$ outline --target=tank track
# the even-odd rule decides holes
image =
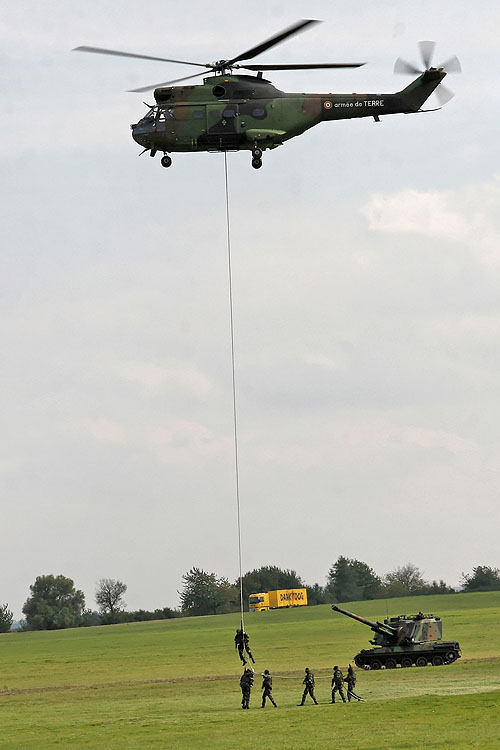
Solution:
[[[422,667],[430,665],[435,666],[449,665],[456,661],[461,656],[459,644],[456,642],[449,642],[445,643],[440,643],[438,648],[434,647],[424,648],[413,651],[387,652],[365,650],[359,653],[353,658],[357,667],[369,670],[392,669],[399,667],[406,668],[413,666]]]

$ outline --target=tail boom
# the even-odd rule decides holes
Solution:
[[[419,111],[424,103],[431,95],[447,74],[441,69],[431,69],[426,71],[400,92],[388,94],[334,94],[321,96],[321,120],[325,121],[361,117],[373,117],[377,120],[382,115],[401,113],[414,113]]]

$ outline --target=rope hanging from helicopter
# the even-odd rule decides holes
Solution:
[[[234,329],[234,316],[232,270],[230,219],[227,152],[224,152],[225,199],[226,227],[227,254],[228,264],[229,309],[230,327],[231,353],[232,389],[233,423],[234,451],[235,488],[236,502],[237,529],[240,601],[240,608],[241,630],[245,634],[244,619],[242,565],[241,505],[240,500],[239,465],[238,438],[238,429],[236,395],[235,364]]]

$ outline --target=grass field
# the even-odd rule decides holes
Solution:
[[[383,619],[388,603],[391,615],[423,609],[443,616],[444,639],[460,641],[463,658],[450,666],[358,673],[357,689],[367,702],[329,705],[329,685],[334,662],[345,668],[358,649],[366,647],[372,631],[324,606],[245,615],[258,673],[267,667],[275,676],[273,694],[280,708],[260,710],[260,679],[256,677],[250,711],[241,711],[239,681],[241,671],[233,640],[238,614],[51,632],[0,635],[0,748],[48,750],[62,748],[139,750],[144,748],[195,749],[272,748],[276,750],[315,750],[348,745],[351,750],[422,748],[500,748],[500,592],[354,603],[346,606],[371,619]],[[321,705],[298,708],[305,665],[315,672],[317,697]]]

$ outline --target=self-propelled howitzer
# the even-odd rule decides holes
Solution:
[[[461,656],[459,643],[442,640],[442,622],[440,618],[430,614],[419,613],[411,616],[402,615],[385,619],[383,622],[374,622],[332,604],[332,609],[360,622],[369,627],[376,634],[370,642],[378,648],[362,649],[354,658],[356,665],[361,668],[372,669],[404,667],[419,666],[450,664]]]

